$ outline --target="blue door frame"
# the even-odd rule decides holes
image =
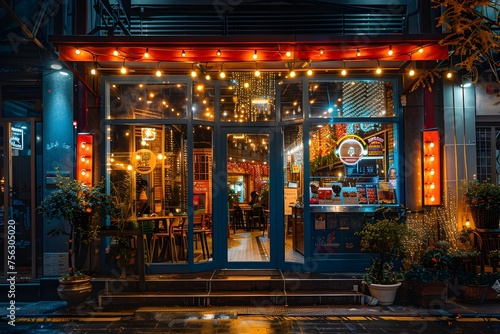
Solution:
[[[268,124],[260,126],[244,127],[221,127],[220,132],[216,137],[216,142],[221,149],[215,151],[215,162],[214,175],[221,176],[217,181],[221,188],[214,197],[214,210],[219,218],[217,222],[220,231],[227,228],[228,207],[227,204],[227,182],[228,178],[227,171],[228,150],[227,145],[227,135],[236,133],[255,134],[265,134],[269,135],[269,168],[270,172],[269,179],[269,187],[270,191],[269,195],[270,219],[271,223],[267,229],[271,237],[270,246],[270,261],[264,261],[252,262],[246,261],[244,262],[228,261],[227,248],[228,246],[227,233],[220,233],[214,234],[214,259],[217,263],[217,267],[221,268],[236,269],[279,269],[280,259],[283,260],[283,250],[278,246],[284,244],[283,233],[278,231],[283,231],[283,218],[278,219],[279,215],[283,216],[283,209],[277,199],[282,198],[283,194],[278,194],[283,192],[282,187],[279,186],[282,175],[279,168],[282,154],[280,154],[281,138],[280,131],[276,131],[276,128]]]

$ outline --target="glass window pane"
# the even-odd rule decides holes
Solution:
[[[209,126],[204,126],[200,125],[195,127],[193,136],[194,140],[193,151],[193,178],[194,182],[193,189],[193,202],[194,216],[193,220],[194,244],[194,262],[208,262],[212,257],[212,205],[213,201],[212,192],[212,183],[213,149],[213,128]]]
[[[117,84],[110,84],[110,100],[109,111],[110,119],[179,119],[186,118],[187,102],[187,87],[186,83],[159,84]]]
[[[194,119],[203,120],[214,121],[214,104],[215,90],[213,85],[209,85],[198,82],[193,83],[193,103],[192,107],[193,115]]]
[[[280,87],[282,87],[281,100],[281,116],[282,120],[287,121],[285,120],[301,119],[303,116],[302,90],[302,83],[285,83]]]
[[[229,75],[229,81],[228,85],[221,87],[220,108],[220,122],[267,122],[275,120],[275,99],[277,78],[275,73],[261,73],[258,77],[252,72],[234,72]]]
[[[339,124],[310,126],[310,170],[311,176],[309,201],[311,205],[363,205],[396,204],[398,200],[397,191],[397,181],[398,169],[396,155],[396,133],[394,124],[369,123],[343,123]]]
[[[291,262],[304,263],[304,225],[303,208],[304,178],[303,127],[301,124],[284,127],[283,132],[283,138],[285,155],[285,159],[283,168],[284,172],[284,190],[285,194],[284,209],[285,215],[284,220],[285,224],[284,228],[285,238],[285,261]]]
[[[188,248],[186,243],[187,233],[187,136],[186,125],[157,125],[145,124],[143,125],[117,125],[109,126],[110,142],[110,150],[108,154],[108,170],[111,192],[115,198],[120,211],[120,216],[116,219],[127,222],[134,221],[138,218],[153,214],[164,219],[147,220],[144,224],[148,224],[150,233],[145,233],[147,237],[149,257],[151,263],[169,262],[174,263],[187,261]],[[164,217],[172,213],[172,219]]]
[[[393,88],[391,82],[373,81],[349,81],[327,82],[313,82],[309,82],[309,111],[311,117],[331,118],[332,117],[390,117],[394,116]]]

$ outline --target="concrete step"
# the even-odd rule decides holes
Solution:
[[[93,278],[94,290],[99,290],[98,297],[99,305],[103,306],[120,304],[150,306],[165,305],[178,306],[269,305],[295,305],[360,304],[364,295],[357,290],[361,287],[361,275],[341,275],[309,274],[288,272],[259,270],[252,271],[246,270],[232,271],[220,271],[192,274],[152,275],[147,277],[145,291],[139,291],[137,281],[132,279]]]

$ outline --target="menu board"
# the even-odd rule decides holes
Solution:
[[[292,210],[291,206],[295,206],[296,205],[297,197],[297,188],[285,188],[284,191],[284,201],[285,215],[292,215]]]
[[[358,201],[356,189],[355,187],[346,187],[342,188],[342,196],[344,204],[358,204]]]
[[[368,204],[367,196],[366,187],[365,185],[356,185],[358,201],[359,204]]]
[[[391,188],[389,182],[379,182],[378,187],[379,203],[382,204],[387,204],[396,203],[396,198],[395,194],[394,189]]]
[[[369,204],[379,204],[377,192],[377,188],[376,184],[367,184],[366,187],[366,192],[368,203]]]

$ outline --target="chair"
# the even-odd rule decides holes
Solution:
[[[177,244],[177,240],[179,240],[179,243],[178,243],[180,251],[179,250],[180,256],[180,257],[187,260],[187,231],[185,228],[185,222],[187,217],[183,216],[181,217],[176,217],[176,218],[172,224],[171,222],[170,229],[171,233],[175,238],[176,246]]]
[[[237,206],[234,208],[233,215],[233,225],[234,233],[236,233],[236,229],[239,229],[244,227],[243,211],[242,211],[241,207]]]
[[[258,228],[262,230],[266,222],[264,210],[262,206],[257,206],[252,209],[252,215],[251,219],[252,223],[252,231],[254,228]]]
[[[153,236],[153,221],[151,220],[145,220],[147,221],[142,221],[142,228],[144,244],[145,255],[145,259],[147,262],[151,262],[152,258],[152,250],[153,244],[152,240]]]
[[[175,237],[172,232],[171,227],[173,219],[167,218],[165,221],[164,230],[156,232],[153,237],[153,252],[152,250],[153,257],[153,261],[162,261],[166,259],[168,254],[170,256],[172,263],[178,262],[178,256],[177,252],[176,247]]]

